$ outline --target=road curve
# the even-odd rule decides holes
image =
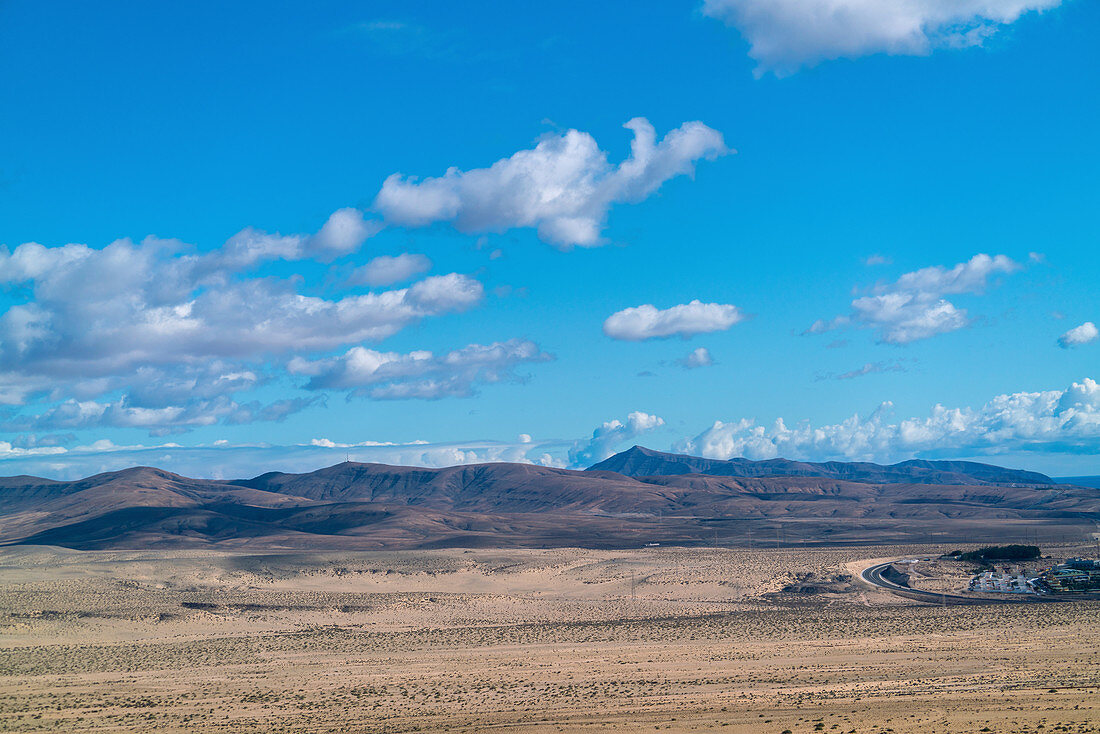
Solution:
[[[933,604],[952,605],[1000,604],[1051,602],[1062,601],[1062,599],[1032,595],[1007,597],[1002,599],[974,597],[938,593],[914,589],[891,581],[883,576],[883,572],[896,561],[891,561],[873,565],[864,569],[860,574],[860,580],[871,586],[883,589],[899,596]]]

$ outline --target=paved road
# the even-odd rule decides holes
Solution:
[[[1003,598],[984,598],[945,594],[913,589],[894,582],[884,577],[883,572],[894,562],[889,562],[871,566],[863,570],[860,575],[861,580],[870,585],[881,588],[903,597],[935,604],[950,605],[958,605],[1051,602],[1062,600],[1057,598],[1032,594],[1016,596],[1007,596]]]

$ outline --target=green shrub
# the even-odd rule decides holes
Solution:
[[[1013,544],[1002,546],[990,546],[958,555],[958,560],[984,563],[990,561],[1019,561],[1036,559],[1041,556],[1041,549],[1037,546]]]

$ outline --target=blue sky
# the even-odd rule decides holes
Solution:
[[[0,282],[0,472],[71,476],[143,462],[198,475],[240,476],[275,468],[305,470],[345,458],[430,465],[505,459],[578,466],[633,443],[723,457],[833,459],[977,458],[1062,475],[1100,473],[1100,357],[1096,202],[1100,164],[1100,7],[1081,0],[906,2],[879,8],[852,0],[711,0],[676,3],[302,3],[0,3]]]

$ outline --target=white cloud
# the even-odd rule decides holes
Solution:
[[[382,287],[408,280],[412,277],[428,271],[432,265],[431,260],[425,256],[418,254],[403,253],[396,256],[379,256],[354,271],[349,280],[349,285],[359,285],[363,284],[373,287]]]
[[[713,359],[708,349],[704,347],[699,347],[690,352],[687,356],[678,361],[680,365],[686,369],[692,369],[714,365]]]
[[[1094,341],[1100,337],[1100,331],[1093,322],[1086,322],[1065,332],[1058,340],[1061,347],[1066,349]]]
[[[605,422],[594,431],[590,439],[575,442],[569,453],[569,462],[571,466],[584,468],[612,456],[617,446],[642,434],[663,426],[666,422],[658,416],[635,410],[629,414],[625,423],[617,419]]]
[[[815,427],[807,421],[789,428],[782,418],[769,427],[750,419],[715,423],[701,434],[678,444],[676,450],[712,458],[743,457],[758,460],[780,457],[805,460],[897,461],[902,459],[967,453],[992,454],[1016,451],[1055,451],[1068,454],[1100,452],[1100,384],[1087,378],[1062,391],[1026,392],[1000,395],[978,408],[948,408],[937,404],[928,416],[897,420],[892,417],[893,405],[885,403],[867,417],[855,415],[840,423]]]
[[[361,212],[353,208],[344,208],[333,213],[319,231],[305,241],[305,249],[314,256],[324,259],[346,255],[355,251],[368,238],[378,233],[382,227],[379,222],[365,220]]]
[[[365,220],[362,212],[353,208],[344,208],[333,212],[318,232],[312,235],[282,235],[248,227],[235,234],[220,248],[200,258],[195,265],[195,273],[234,272],[251,268],[260,263],[273,260],[293,261],[314,258],[325,261],[352,253],[367,239],[382,230],[381,222]]]
[[[299,260],[302,255],[302,237],[297,235],[283,236],[277,233],[273,234],[254,228],[248,227],[235,234],[220,248],[202,258],[200,267],[211,273],[235,272],[249,269],[263,262],[275,260]]]
[[[883,265],[888,265],[892,263],[892,259],[890,257],[880,254],[873,254],[865,258],[864,263],[868,267]]]
[[[395,174],[386,179],[373,204],[389,224],[417,227],[448,221],[460,231],[469,233],[500,232],[513,228],[534,227],[542,240],[560,247],[599,245],[608,211],[613,204],[642,201],[666,181],[678,175],[693,175],[695,162],[729,153],[721,134],[699,122],[686,122],[657,142],[654,128],[645,118],[635,118],[624,125],[634,133],[630,158],[613,167],[592,136],[576,130],[543,138],[534,149],[520,151],[485,168],[463,171],[452,167],[441,177],[418,179]]]
[[[163,345],[168,356],[183,352],[190,358],[201,356],[237,356],[326,349],[357,341],[377,341],[393,335],[408,325],[425,317],[467,310],[481,301],[484,295],[482,285],[468,276],[453,274],[429,277],[407,288],[329,300],[295,293],[287,282],[256,280],[201,294],[179,311],[163,313],[157,335],[172,336],[173,343]]]
[[[870,294],[852,300],[852,316],[839,316],[831,320],[818,320],[806,330],[804,334],[816,334],[854,324],[876,330],[880,342],[903,344],[964,328],[971,323],[966,310],[958,308],[943,296],[983,292],[992,276],[999,274],[1010,274],[1021,269],[1020,265],[1004,255],[993,256],[978,254],[966,262],[947,268],[941,266],[929,267],[903,274],[896,282],[877,285]]]
[[[928,267],[902,275],[895,284],[878,287],[876,291],[893,292],[912,292],[945,295],[980,292],[984,289],[990,276],[999,273],[1007,274],[1020,270],[1021,266],[1006,256],[1002,255],[993,256],[978,254],[965,263],[960,263],[951,268],[939,266]]]
[[[519,379],[514,371],[519,364],[549,361],[554,358],[529,340],[515,339],[486,345],[475,344],[438,356],[429,351],[417,351],[408,353],[382,352],[357,346],[340,356],[312,361],[299,358],[290,361],[288,368],[291,373],[310,377],[306,389],[350,389],[356,394],[378,399],[431,399],[471,395],[476,384]]]
[[[1062,0],[704,0],[704,13],[738,29],[751,46],[749,55],[758,62],[757,76],[770,71],[781,77],[825,60],[858,57],[878,53],[897,55],[925,55],[938,48],[961,48],[979,46],[1002,26],[1014,22],[1026,13],[1057,7]]]
[[[615,339],[633,341],[679,336],[684,339],[696,334],[726,330],[747,318],[736,306],[727,304],[703,303],[698,300],[693,300],[687,304],[676,305],[667,309],[659,309],[650,304],[628,308],[613,314],[604,321],[603,334]]]

